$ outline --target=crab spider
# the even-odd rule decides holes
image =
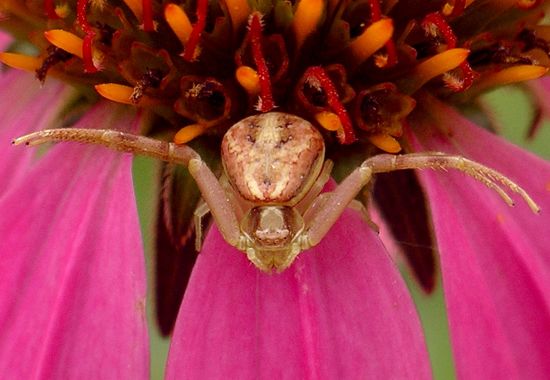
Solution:
[[[406,169],[457,169],[476,179],[498,193],[510,205],[514,204],[503,188],[518,193],[536,213],[539,207],[522,188],[498,172],[463,157],[437,152],[428,152],[397,155],[381,154],[367,159],[341,182],[331,193],[320,193],[330,176],[332,163],[324,158],[325,149],[323,137],[315,127],[306,120],[286,113],[271,112],[246,118],[232,126],[222,139],[221,154],[225,174],[218,179],[192,148],[113,130],[99,130],[70,128],[39,131],[16,139],[13,144],[36,145],[51,141],[74,141],[103,145],[115,150],[153,157],[161,160],[186,166],[198,185],[205,203],[195,211],[196,227],[200,230],[200,218],[209,210],[226,242],[244,252],[250,261],[262,271],[282,271],[291,265],[299,253],[318,244],[359,192],[371,179],[374,174]]]

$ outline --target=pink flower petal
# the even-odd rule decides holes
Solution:
[[[319,246],[301,254],[293,265],[281,274],[265,274],[253,267],[242,253],[228,246],[222,239],[216,228],[212,228],[198,259],[180,310],[169,355],[167,378],[195,378],[200,379],[227,378],[249,379],[266,378],[309,379],[320,378],[427,378],[431,377],[425,345],[416,311],[397,269],[374,234],[355,212],[347,211]]]
[[[437,150],[464,155],[500,171],[524,187],[543,209],[541,215],[534,215],[522,201],[518,199],[516,208],[510,208],[494,193],[475,181],[458,173],[437,173],[423,170],[421,177],[428,191],[440,251],[444,285],[457,370],[460,378],[471,379],[546,379],[550,373],[550,257],[550,236],[547,231],[550,220],[550,164],[477,127],[450,108],[432,100],[428,105],[434,120],[419,120],[413,127],[419,139],[419,150]]]
[[[0,202],[2,217],[0,221],[0,323],[2,329],[0,343],[0,372],[4,378],[21,379],[47,378],[52,379],[140,379],[148,377],[148,342],[145,317],[145,284],[144,261],[131,176],[131,156],[108,151],[104,148],[67,143],[54,147],[35,165],[25,178],[12,187]],[[93,109],[77,125],[82,127],[126,125],[133,120],[128,112],[115,114],[115,107],[103,105]],[[29,148],[13,147],[22,152]]]
[[[0,128],[0,141],[2,149],[2,158],[0,162],[0,198],[10,184],[17,180],[20,176],[25,175],[25,170],[29,166],[36,151],[15,149],[10,146],[12,139],[37,130],[48,128],[69,96],[70,89],[60,83],[50,80],[41,88],[36,78],[31,74],[11,69],[9,72],[0,76],[0,113],[2,117],[2,122]],[[13,100],[16,93],[16,101]]]

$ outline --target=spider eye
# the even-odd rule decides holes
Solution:
[[[243,219],[241,225],[241,229],[246,236],[252,241],[257,250],[277,251],[278,250],[288,250],[288,248],[295,239],[302,231],[304,227],[304,223],[302,218],[298,212],[291,207],[285,206],[259,206],[251,209]]]
[[[288,206],[273,206],[261,206],[252,208],[243,219],[241,223],[241,230],[248,240],[249,247],[247,251],[249,258],[253,257],[253,262],[263,270],[268,271],[274,269],[278,271],[282,271],[289,266],[300,251],[299,244],[296,243],[304,228],[304,221],[300,214],[294,209]]]

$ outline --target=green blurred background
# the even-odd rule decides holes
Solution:
[[[153,228],[155,220],[156,196],[158,189],[157,181],[159,174],[159,167],[158,163],[146,158],[136,158],[134,162],[134,179],[139,211],[142,224],[142,232],[145,245],[149,271],[149,289],[148,312],[150,322],[151,354],[151,378],[155,380],[163,378],[164,366],[168,350],[169,341],[160,337],[153,318],[152,278]],[[526,140],[525,136],[532,116],[529,100],[519,87],[511,86],[485,95],[483,99],[484,104],[494,111],[494,120],[505,137],[519,145],[550,160],[550,124],[546,122],[532,142]],[[435,379],[454,379],[455,377],[448,335],[447,323],[441,284],[437,285],[436,291],[430,296],[425,295],[411,279],[406,270],[403,270],[405,278],[417,305],[424,328]]]

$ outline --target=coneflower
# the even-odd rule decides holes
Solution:
[[[550,239],[547,232],[550,184],[550,165],[466,119],[463,109],[485,118],[477,96],[496,87],[541,78],[550,67],[550,28],[544,24],[547,0],[403,0],[197,1],[2,0],[0,5],[5,51],[0,62],[32,74],[7,69],[0,77],[1,138],[6,144],[1,162],[0,217],[0,373],[7,378],[147,378],[149,373],[145,302],[145,269],[130,170],[132,156],[92,145],[66,143],[46,149],[35,159],[33,150],[7,146],[12,141],[33,143],[66,139],[105,144],[92,130],[117,130],[129,138],[184,149],[191,146],[217,175],[222,174],[221,140],[231,126],[251,116],[278,112],[293,115],[310,124],[321,134],[338,183],[368,157],[416,153],[423,157],[438,151],[484,164],[482,174],[456,164],[474,179],[455,172],[398,171],[378,176],[356,197],[363,207],[376,210],[378,224],[390,233],[382,239],[405,257],[422,287],[429,293],[434,287],[438,251],[457,373],[461,379],[490,378],[545,379],[550,372]],[[158,319],[163,334],[172,334],[167,378],[431,378],[430,365],[419,320],[403,280],[372,225],[356,212],[348,209],[318,245],[301,253],[283,273],[262,273],[222,238],[214,223],[197,257],[193,211],[205,209],[197,185],[185,167],[164,163],[156,233]],[[523,196],[516,207],[499,185]],[[114,143],[109,147],[149,155],[148,149],[127,149]],[[539,94],[548,94],[547,85],[530,85]],[[61,132],[40,132],[61,127],[70,128]]]

